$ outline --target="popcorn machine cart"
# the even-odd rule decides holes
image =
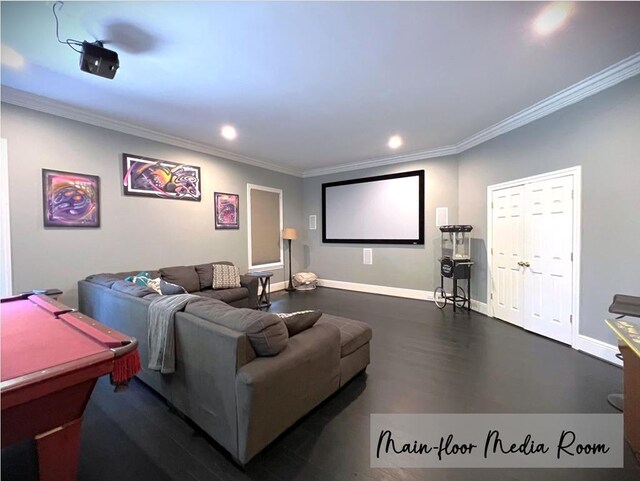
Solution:
[[[440,263],[441,285],[434,290],[434,300],[437,306],[442,309],[446,306],[447,302],[451,302],[455,313],[456,307],[465,308],[470,312],[471,265],[472,267],[470,252],[470,232],[474,228],[470,225],[445,225],[440,227],[441,235],[441,249],[442,257],[439,259]],[[444,285],[444,278],[452,278],[453,285],[452,294],[447,294]],[[467,291],[458,285],[458,281],[467,279]]]

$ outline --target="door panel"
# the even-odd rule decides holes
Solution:
[[[492,215],[493,268],[492,277],[493,311],[495,316],[499,318],[517,325],[522,325],[523,281],[518,262],[522,261],[523,249],[523,213],[524,207],[523,203],[524,185],[511,188],[495,191],[492,197],[493,206]]]
[[[571,343],[572,263],[571,259],[573,224],[573,202],[572,198],[573,184],[573,176],[568,176],[555,179],[527,184],[525,188],[524,229],[524,260],[531,265],[524,268],[524,290],[525,294],[523,326],[529,330],[565,343]]]

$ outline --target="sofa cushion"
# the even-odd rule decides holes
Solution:
[[[194,266],[176,266],[172,267],[161,268],[160,271],[161,276],[165,281],[182,286],[188,293],[200,291],[200,283],[198,275]]]
[[[232,265],[231,266],[227,265],[218,264],[213,266],[213,281],[211,285],[213,289],[222,289],[237,288],[241,287],[239,268]]]
[[[246,334],[254,350],[258,356],[272,356],[278,354],[286,347],[288,340],[288,331],[283,321],[273,314],[244,308],[234,308],[219,300],[213,299],[190,303],[184,308],[186,312],[239,332]]]
[[[340,330],[341,346],[341,357],[345,357],[363,346],[371,340],[372,336],[372,331],[369,325],[363,322],[325,314],[317,324],[322,324],[326,323],[334,325]]]
[[[155,293],[154,290],[147,287],[140,286],[127,281],[117,280],[119,281],[114,282],[110,289],[120,292],[136,297],[141,298],[149,294]]]
[[[212,262],[207,264],[202,264],[194,266],[196,270],[199,280],[200,290],[211,288],[213,281],[213,266]]]
[[[113,274],[104,273],[106,274],[99,274],[91,275],[86,278],[87,281],[109,288],[111,288],[113,284],[121,279]]]
[[[208,289],[195,294],[208,298],[220,300],[224,302],[228,303],[244,299],[248,297],[248,289],[244,287],[237,288],[216,290]]]
[[[287,328],[290,337],[291,337],[303,331],[312,327],[322,315],[322,311],[312,310],[307,310],[291,313],[275,313],[275,315],[281,318],[284,322]]]

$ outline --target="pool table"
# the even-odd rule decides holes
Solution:
[[[80,443],[80,431],[83,414],[98,378],[109,373],[112,383],[122,387],[140,370],[140,360],[137,348],[137,341],[44,295],[31,295],[26,294],[0,300],[1,344],[0,394],[1,398],[1,441],[2,447],[18,442],[36,438],[40,480],[75,481]]]

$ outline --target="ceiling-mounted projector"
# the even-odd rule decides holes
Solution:
[[[82,50],[80,60],[80,66],[81,70],[104,78],[113,79],[119,66],[118,54],[114,51],[104,48],[103,44],[100,40],[92,43],[83,40],[82,45]]]

